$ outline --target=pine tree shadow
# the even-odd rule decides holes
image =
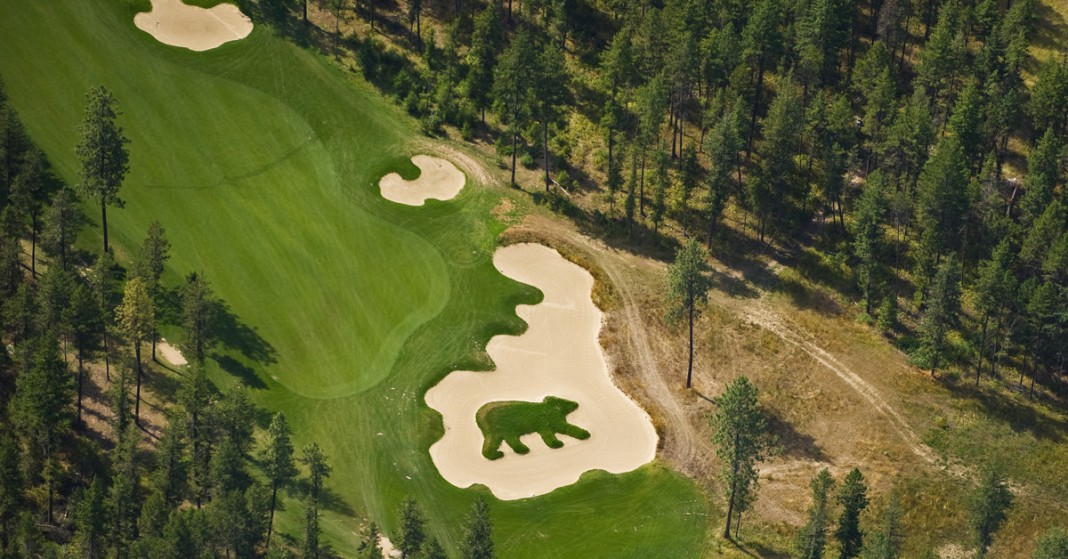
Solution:
[[[323,487],[320,492],[319,497],[319,507],[323,510],[328,510],[344,516],[355,516],[355,511],[340,495],[340,494],[329,487]],[[299,496],[302,501],[310,495],[310,488],[308,480],[304,478],[300,478],[294,482],[290,491],[293,496]]]
[[[218,353],[213,353],[211,356],[218,364],[223,371],[241,380],[248,388],[263,389],[268,388],[266,384],[256,373],[252,368],[240,362],[232,356]]]
[[[277,363],[277,353],[275,348],[258,333],[256,329],[243,322],[233,313],[225,302],[220,301],[217,308],[216,325],[219,342],[225,347],[239,352],[250,361],[265,365]]]
[[[824,463],[828,463],[832,460],[823,450],[812,436],[796,430],[793,425],[784,419],[774,410],[763,408],[767,422],[768,430],[778,438],[784,457]]]

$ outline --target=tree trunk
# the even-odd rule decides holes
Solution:
[[[976,371],[976,386],[979,385],[987,337],[987,331],[989,319],[989,315],[987,312],[984,316],[981,332],[981,340]]]
[[[307,10],[307,1],[309,0],[303,0],[302,4],[303,12],[303,22],[305,25],[308,23]]]
[[[646,216],[644,208],[645,203],[644,188],[644,176],[646,164],[646,152],[644,146],[643,148],[641,161],[640,180],[639,207],[639,212],[642,217]]]
[[[78,389],[77,414],[78,423],[82,424],[82,411],[83,389],[83,380],[84,374],[82,353],[79,350],[78,355]]]
[[[686,386],[687,390],[692,387],[693,358],[694,354],[694,309],[695,303],[693,294],[690,294],[688,308],[689,336],[689,345],[688,368]]]
[[[141,364],[141,345],[139,339],[135,344],[136,376],[136,388],[135,411],[135,423],[140,427],[139,408],[140,408],[141,396],[142,369]]]
[[[730,539],[730,531],[735,502],[737,481],[733,478],[731,485],[731,489],[728,506],[728,509],[726,517],[726,524],[723,535],[724,539]],[[735,465],[735,478],[737,477],[737,468]]]
[[[54,486],[53,475],[49,472],[47,483],[48,502],[47,513],[47,524],[51,525],[53,524],[54,508]]]
[[[103,244],[105,253],[109,252],[108,235],[107,219],[106,208],[106,203],[102,195],[101,198],[102,225],[103,235]]]
[[[107,330],[106,324],[103,328],[103,333],[104,353],[105,363],[106,379],[110,384],[110,356],[108,339]]]
[[[38,231],[38,212],[35,211],[31,213],[32,224],[31,245],[31,274],[33,278],[37,278],[36,269],[36,251]]]
[[[270,511],[267,536],[266,535],[265,549],[270,549],[269,545],[273,530],[273,520],[275,513],[276,499],[278,488],[277,483],[272,483],[272,489]]]
[[[763,81],[765,61],[762,55],[758,62],[758,69],[754,99],[746,150],[746,159],[749,160],[751,156],[756,124],[757,116],[759,109],[761,95],[763,87]]]
[[[707,240],[707,248],[711,251],[713,238],[716,222],[716,218],[715,214],[710,216],[709,221]]]
[[[545,187],[547,195],[550,191],[551,183],[549,166],[548,155],[549,154],[547,142],[547,127],[548,123],[546,120],[543,124],[543,163],[545,174]]]
[[[515,178],[516,172],[516,158],[517,146],[518,132],[515,128],[515,124],[513,121],[513,133],[511,171],[511,184],[514,188],[516,186],[516,182]]]

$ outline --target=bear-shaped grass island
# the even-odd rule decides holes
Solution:
[[[578,403],[549,395],[542,402],[506,401],[487,403],[479,409],[476,415],[476,421],[485,438],[482,453],[487,459],[494,460],[501,459],[505,455],[500,449],[502,442],[506,443],[518,454],[527,454],[530,449],[519,439],[524,435],[537,432],[549,448],[562,448],[563,442],[556,436],[560,434],[581,440],[589,439],[590,435],[588,431],[568,422],[566,417],[578,408]]]

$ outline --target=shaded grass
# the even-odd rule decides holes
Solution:
[[[367,84],[341,72],[326,59],[295,48],[258,25],[249,38],[200,54],[161,45],[132,26],[132,14],[148,9],[148,1],[91,2],[68,0],[31,4],[0,0],[0,74],[33,139],[47,152],[62,179],[73,184],[78,171],[73,149],[85,91],[95,84],[107,85],[121,102],[121,122],[131,139],[131,171],[122,191],[127,207],[108,213],[116,255],[128,262],[152,219],[160,219],[174,248],[164,282],[174,286],[190,271],[204,272],[227,307],[226,336],[209,360],[209,373],[222,390],[241,383],[251,387],[253,398],[270,412],[284,411],[294,428],[296,446],[318,441],[334,466],[323,523],[324,539],[343,557],[355,553],[360,525],[371,518],[395,535],[398,508],[406,495],[414,495],[426,509],[432,534],[454,551],[461,536],[460,520],[481,490],[461,490],[446,483],[435,471],[426,448],[442,435],[441,417],[423,404],[423,393],[450,371],[487,369],[484,345],[494,334],[519,332],[526,326],[514,315],[515,304],[535,302],[541,295],[496,273],[490,258],[503,225],[492,216],[502,194],[471,183],[457,199],[409,209],[380,199],[375,181],[388,171],[410,174],[416,123],[376,95]],[[655,464],[621,476],[590,472],[577,484],[535,499],[501,503],[489,496],[502,558],[579,557],[696,557],[704,547],[707,503],[692,482]],[[277,520],[280,531],[299,535],[304,515],[296,493],[285,499]],[[92,225],[79,241],[84,249],[99,247],[100,229]],[[173,343],[180,341],[177,331],[164,329]],[[98,217],[87,202],[90,221]]]

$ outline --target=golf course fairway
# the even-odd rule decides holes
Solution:
[[[423,403],[424,393],[450,371],[486,368],[481,352],[492,335],[521,332],[525,326],[515,313],[516,304],[536,304],[541,294],[496,272],[491,259],[502,226],[491,214],[504,192],[469,182],[455,199],[412,207],[382,199],[377,181],[392,171],[411,181],[419,172],[409,159],[426,148],[415,123],[352,73],[346,73],[325,57],[297,48],[258,22],[250,36],[201,53],[164,45],[133,25],[133,15],[150,10],[149,0],[52,0],[32,3],[0,0],[0,76],[11,102],[63,181],[75,184],[79,167],[74,148],[88,89],[104,84],[119,100],[120,122],[130,140],[130,172],[120,193],[126,208],[109,210],[110,235],[118,260],[128,265],[153,219],[162,222],[173,248],[163,283],[175,287],[190,272],[203,272],[227,307],[222,339],[208,360],[209,373],[220,388],[245,383],[258,404],[270,412],[284,411],[293,427],[297,448],[316,440],[334,466],[322,523],[325,539],[341,557],[353,556],[364,521],[375,519],[392,538],[396,532],[398,509],[406,495],[413,495],[426,510],[430,530],[455,556],[464,517],[477,495],[488,497],[501,558],[698,557],[705,541],[707,502],[694,484],[656,462],[620,476],[591,471],[575,484],[532,499],[498,502],[484,488],[458,489],[439,477],[427,450],[442,434],[442,418]],[[296,537],[304,520],[300,501],[285,499],[275,528]],[[99,207],[87,200],[83,206],[90,221],[78,245],[86,251],[100,250]],[[182,338],[178,327],[164,326],[163,335],[176,342]]]

